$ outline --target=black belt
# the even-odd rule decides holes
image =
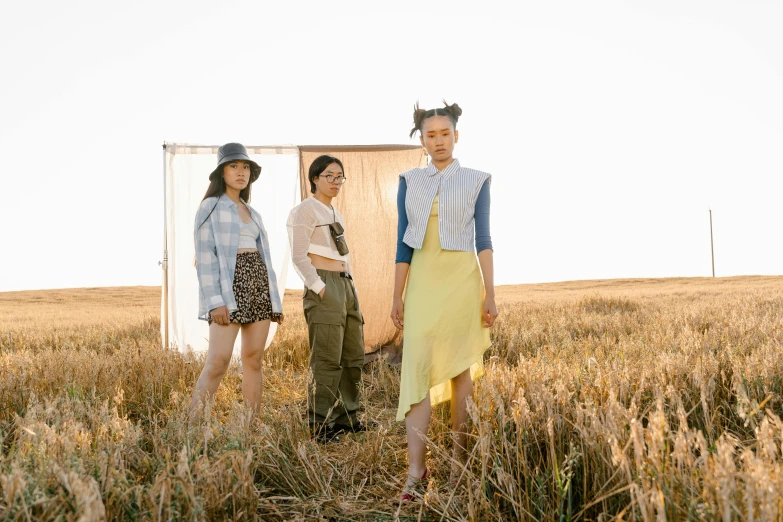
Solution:
[[[342,278],[345,278],[350,280],[353,281],[353,279],[350,273],[344,272],[339,272],[339,276]]]

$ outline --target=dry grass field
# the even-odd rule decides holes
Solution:
[[[266,354],[265,405],[259,419],[250,419],[241,406],[240,370],[233,366],[221,387],[210,418],[190,423],[186,406],[202,360],[159,348],[159,288],[116,288],[0,293],[0,520],[641,520],[783,520],[783,277],[745,277],[739,278],[594,281],[498,288],[501,313],[486,360],[487,374],[477,385],[475,403],[469,408],[472,421],[468,465],[456,490],[448,485],[450,445],[447,407],[435,408],[428,462],[433,475],[423,500],[398,508],[392,504],[406,474],[404,424],[394,422],[399,373],[380,359],[367,365],[363,380],[364,414],[380,424],[373,433],[346,436],[338,443],[320,447],[309,439],[303,418],[308,348],[297,292],[287,295],[287,322]]]

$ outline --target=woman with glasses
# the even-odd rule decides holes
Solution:
[[[306,199],[292,210],[287,221],[287,228],[294,267],[305,286],[303,305],[308,328],[311,353],[309,364],[313,379],[308,385],[308,420],[313,437],[322,442],[339,440],[339,433],[364,431],[368,428],[358,420],[359,396],[359,385],[364,357],[363,322],[351,273],[349,249],[345,238],[343,217],[332,205],[346,180],[342,163],[339,159],[323,154],[314,160],[309,169],[308,177],[312,196]]]
[[[428,473],[425,462],[425,441],[433,405],[450,400],[453,440],[452,485],[457,486],[461,464],[466,460],[467,398],[473,395],[473,380],[483,374],[482,355],[490,345],[489,330],[498,314],[494,298],[493,253],[489,230],[490,174],[464,167],[452,155],[459,136],[455,126],[463,110],[454,104],[428,111],[415,106],[413,136],[418,130],[421,142],[431,159],[428,167],[415,169],[401,174],[398,195],[398,237],[393,302],[391,317],[396,327],[404,331],[404,350],[397,421],[405,420],[407,434],[409,473],[400,500],[411,500],[424,486]]]

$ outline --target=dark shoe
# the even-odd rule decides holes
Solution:
[[[375,430],[378,424],[373,421],[369,421],[365,424],[359,421],[351,425],[337,424],[334,425],[334,430],[338,432],[349,432],[356,433]]]
[[[330,428],[324,425],[314,425],[310,427],[311,436],[319,443],[323,444],[331,442],[339,442],[340,440],[339,434],[340,432],[334,428]]]

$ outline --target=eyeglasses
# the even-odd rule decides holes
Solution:
[[[325,179],[330,183],[335,184],[341,184],[345,183],[348,179],[344,176],[342,176],[324,175]],[[321,177],[320,174],[319,177]]]

